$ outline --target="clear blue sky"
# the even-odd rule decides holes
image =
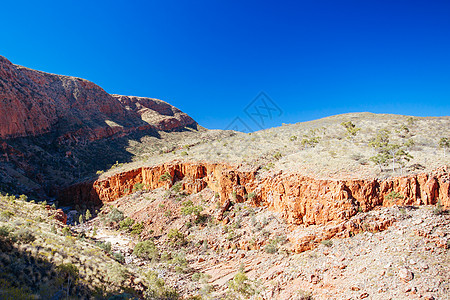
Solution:
[[[206,128],[225,128],[236,116],[245,119],[244,109],[260,91],[265,91],[284,113],[265,125],[269,127],[309,120],[341,113],[363,111],[404,114],[422,116],[450,115],[450,1],[337,1],[333,0],[283,1],[86,1],[10,1],[2,1],[0,23],[0,54],[17,64],[48,72],[80,77],[93,81],[110,93],[153,97],[165,100],[186,112]]]

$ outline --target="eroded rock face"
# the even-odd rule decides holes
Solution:
[[[70,187],[60,194],[60,202],[65,203],[81,203],[85,202],[108,203],[133,192],[136,186],[143,184],[145,188],[151,190],[161,187],[169,188],[176,182],[181,182],[184,190],[189,194],[198,192],[207,187],[219,194],[223,206],[232,199],[236,202],[248,201],[255,205],[263,205],[274,211],[279,212],[286,221],[293,226],[289,238],[292,244],[292,250],[299,252],[315,248],[321,241],[335,237],[347,237],[362,231],[370,231],[375,232],[385,230],[397,220],[393,217],[371,218],[366,214],[357,214],[361,211],[369,211],[377,207],[398,205],[404,206],[441,203],[446,209],[450,206],[448,169],[442,168],[431,173],[415,174],[381,181],[374,179],[348,180],[322,180],[295,174],[274,174],[258,179],[256,170],[241,171],[239,167],[216,163],[190,162],[173,162],[151,167],[144,167],[123,172],[91,182],[87,182]],[[305,231],[304,227],[313,228]]]
[[[0,55],[0,138],[4,139],[16,137],[34,136],[50,132],[57,132],[61,142],[66,140],[81,139],[92,141],[118,134],[124,134],[137,130],[144,130],[152,128],[160,130],[172,130],[196,124],[194,120],[174,107],[160,100],[148,98],[111,95],[92,82],[79,78],[46,73],[15,65]]]
[[[381,181],[374,179],[348,180],[323,180],[306,177],[299,174],[277,174],[260,179],[256,179],[256,170],[250,171],[241,171],[237,168],[229,165],[217,163],[187,162],[173,162],[151,167],[145,167],[116,174],[106,178],[73,186],[66,190],[60,195],[62,201],[67,203],[96,202],[100,201],[104,203],[111,202],[125,195],[132,193],[136,183],[141,183],[150,190],[160,187],[169,187],[177,181],[182,180],[183,189],[190,193],[196,193],[207,187],[218,193],[222,202],[235,197],[237,202],[242,202],[247,199],[257,205],[265,205],[274,211],[281,212],[283,216],[289,223],[310,225],[325,224],[331,221],[342,221],[347,220],[359,211],[368,211],[378,206],[436,204],[439,199],[444,207],[450,207],[450,196],[448,171],[443,168],[431,173],[415,174]],[[161,176],[166,173],[170,175],[171,180],[161,180]]]

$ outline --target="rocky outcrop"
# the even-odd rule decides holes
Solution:
[[[300,252],[314,248],[319,242],[335,237],[347,237],[362,231],[383,231],[395,222],[396,218],[373,218],[357,212],[367,212],[382,206],[407,206],[440,203],[445,208],[450,208],[450,185],[448,169],[442,168],[430,173],[414,174],[402,177],[396,177],[381,181],[376,179],[344,180],[330,180],[310,178],[296,173],[288,174],[279,173],[260,178],[255,170],[245,170],[225,164],[196,162],[173,162],[151,167],[147,167],[121,172],[108,177],[72,186],[60,193],[60,202],[69,204],[94,203],[98,204],[111,202],[136,190],[141,187],[151,190],[161,187],[169,188],[173,183],[180,182],[187,193],[196,193],[207,187],[219,194],[222,206],[229,206],[230,199],[236,202],[248,201],[255,205],[263,205],[279,213],[293,228],[289,236],[294,251]]]
[[[194,120],[176,108],[160,100],[148,98],[111,95],[95,84],[91,82],[80,78],[51,74],[15,65],[0,55],[0,138],[5,139],[17,137],[35,136],[45,133],[56,132],[60,142],[81,139],[92,141],[119,134],[126,134],[133,131],[150,129],[165,130],[174,130],[188,126],[195,126],[196,124]]]
[[[161,100],[152,98],[117,95],[111,95],[115,98],[129,111],[137,113],[143,121],[150,125],[158,130],[167,131],[176,130],[187,126],[194,125],[195,121],[177,108]]]
[[[289,223],[310,225],[325,224],[331,221],[344,221],[355,215],[359,211],[368,211],[379,206],[435,204],[439,201],[445,207],[450,208],[450,190],[448,170],[444,167],[431,173],[414,174],[402,177],[397,177],[381,181],[374,179],[348,180],[325,180],[306,177],[296,173],[288,174],[274,174],[258,180],[256,170],[240,170],[240,168],[218,163],[186,162],[173,162],[151,167],[145,167],[118,173],[114,175],[91,182],[75,185],[67,189],[60,194],[61,201],[65,203],[100,202],[108,203],[135,191],[138,182],[148,189],[154,189],[160,187],[170,187],[173,183],[180,181],[187,193],[196,193],[207,187],[218,193],[222,202],[233,198],[237,202],[249,201],[257,205],[264,205],[275,211],[281,212],[283,216]]]

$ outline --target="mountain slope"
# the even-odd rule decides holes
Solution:
[[[61,188],[85,176],[95,175],[96,170],[107,168],[117,161],[125,162],[132,160],[133,154],[126,149],[131,140],[139,140],[145,136],[152,136],[161,139],[161,132],[182,131],[189,127],[188,132],[196,132],[197,124],[191,117],[164,101],[151,98],[111,95],[95,84],[80,78],[51,74],[15,65],[0,55],[0,188],[6,191],[17,193],[37,193],[41,197],[52,196]]]

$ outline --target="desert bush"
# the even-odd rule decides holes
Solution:
[[[71,236],[72,234],[70,228],[67,226],[63,228],[62,231],[63,235],[66,236]]]
[[[432,212],[433,212],[434,215],[439,215],[443,213],[444,212],[443,205],[442,205],[440,200],[438,200],[438,201]]]
[[[138,257],[151,260],[155,260],[159,257],[157,248],[152,240],[148,240],[144,241],[138,242],[134,248],[133,253],[135,255]]]
[[[20,229],[16,231],[14,235],[16,240],[23,243],[29,243],[33,242],[36,238],[34,234],[30,229],[26,228],[20,228]]]
[[[357,132],[362,129],[357,127],[355,127],[357,126],[350,121],[346,122],[342,122],[341,124],[345,129],[346,127],[347,133],[347,137],[349,138],[353,138],[351,137],[356,136]]]
[[[188,215],[194,215],[198,216],[203,210],[203,207],[201,206],[194,206],[193,202],[190,200],[187,201],[182,204],[181,212],[184,216]]]
[[[168,232],[167,237],[169,240],[169,244],[173,246],[174,245],[176,245],[181,246],[185,244],[185,235],[177,229],[170,229],[169,234]]]
[[[282,154],[279,152],[276,153],[272,156],[277,160],[281,159],[282,158]]]
[[[9,220],[13,215],[14,217],[14,213],[8,210],[4,211],[3,210],[0,214],[0,221],[9,221]]]
[[[167,172],[166,172],[160,176],[159,180],[160,182],[163,181],[168,181],[172,180],[172,176]]]
[[[128,217],[123,220],[119,222],[119,225],[120,229],[127,231],[131,230],[131,228],[135,222],[134,220]]]
[[[106,221],[111,224],[112,223],[118,223],[124,219],[124,215],[122,211],[121,211],[116,208],[112,208],[110,212],[106,215]]]
[[[267,244],[264,248],[264,251],[267,253],[272,254],[276,253],[278,249],[277,248],[276,244],[271,242],[272,243]]]
[[[102,249],[106,252],[108,253],[111,252],[111,248],[112,248],[111,242],[99,242],[98,241],[97,246]]]
[[[182,183],[180,182],[178,182],[174,184],[171,188],[172,191],[176,193],[179,193],[182,187]]]
[[[125,261],[125,259],[122,253],[120,252],[114,252],[113,255],[114,259],[121,263],[124,263]]]
[[[240,271],[236,273],[236,274],[233,278],[233,279],[228,282],[228,286],[231,291],[241,295],[246,298],[248,298],[254,294],[255,292],[250,283],[247,277],[243,271]]]
[[[184,257],[186,256],[181,253],[179,253],[176,255],[171,259],[169,263],[175,266],[175,271],[179,273],[183,273],[187,272],[188,268],[188,264],[186,258]]]
[[[386,199],[391,200],[402,199],[405,197],[399,193],[395,191],[392,191],[384,197],[386,197]]]
[[[176,290],[170,287],[167,287],[163,279],[158,277],[158,273],[150,271],[146,274],[146,278],[149,284],[148,290],[146,291],[145,295],[147,299],[156,299],[175,300],[180,298],[180,297]]]
[[[108,268],[108,272],[107,273],[110,280],[115,283],[119,285],[122,285],[124,281],[128,279],[130,275],[129,271],[126,268],[119,264],[114,263]]]
[[[0,227],[0,237],[4,237],[4,238],[8,237],[10,233],[12,230],[9,226],[3,225],[1,226]]]
[[[144,188],[144,184],[141,182],[137,182],[139,183],[135,183],[133,187],[133,192],[135,192],[143,189]]]
[[[66,263],[68,264],[62,264],[57,267],[57,270],[60,276],[66,283],[66,291],[67,297],[68,297],[70,293],[70,289],[72,285],[77,283],[79,276],[79,272],[78,268],[74,265],[70,263]]]
[[[140,235],[144,229],[144,225],[141,223],[136,222],[131,228],[131,234],[136,235]]]

